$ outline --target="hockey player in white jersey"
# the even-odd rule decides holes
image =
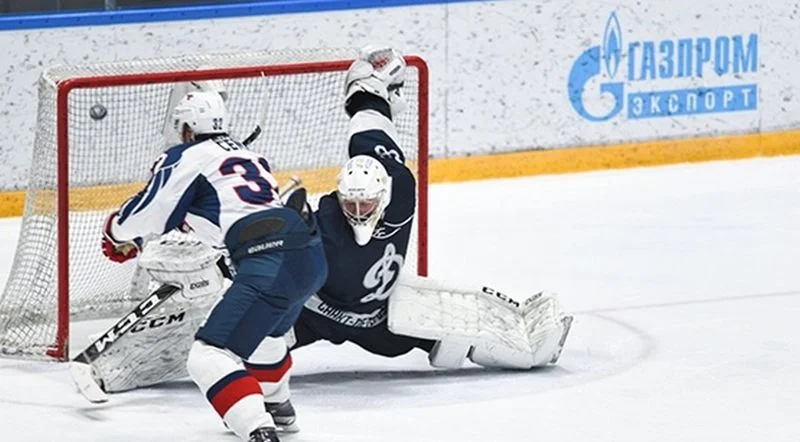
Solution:
[[[227,249],[237,272],[231,285],[210,312],[205,323],[197,332],[186,363],[189,374],[225,423],[243,440],[254,442],[278,442],[275,422],[264,406],[264,400],[288,398],[289,355],[283,336],[292,326],[304,302],[324,283],[327,269],[320,238],[313,219],[292,208],[284,207],[279,198],[277,186],[266,159],[248,150],[227,135],[228,120],[222,96],[215,92],[197,92],[189,94],[179,102],[174,111],[174,127],[183,143],[167,149],[152,166],[153,175],[145,188],[107,218],[103,236],[103,251],[110,260],[122,262],[135,257],[149,235],[165,233],[185,224],[203,241]]]

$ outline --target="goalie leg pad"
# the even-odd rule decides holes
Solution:
[[[189,376],[186,370],[186,361],[193,343],[195,333],[204,320],[213,303],[219,299],[219,295],[189,300],[179,296],[174,296],[146,316],[126,334],[120,337],[115,344],[91,363],[96,375],[102,381],[105,391],[115,393],[153,385]],[[225,286],[230,283],[226,279]]]
[[[557,362],[562,351],[573,320],[573,316],[565,315],[555,294],[542,292],[526,300],[522,308],[527,331],[533,352],[533,367]]]
[[[535,294],[522,304],[496,290],[485,287],[478,289],[416,276],[403,275],[389,300],[388,324],[392,332],[405,335],[448,342],[456,341],[470,344],[473,348],[470,354],[471,361],[483,366],[519,369],[526,369],[557,361],[572,319],[564,315],[555,295],[544,293]],[[448,345],[440,344],[430,360],[446,366],[458,366],[458,357],[447,358]],[[438,362],[440,357],[445,362]]]
[[[195,341],[191,348],[187,362],[187,368],[190,375],[217,413],[234,432],[243,440],[247,440],[249,434],[257,428],[264,426],[275,426],[273,419],[264,408],[262,392],[258,381],[242,368],[237,357],[227,350],[212,346],[200,341]]]

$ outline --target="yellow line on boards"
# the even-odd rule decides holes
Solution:
[[[429,181],[433,183],[454,182],[580,172],[719,160],[727,160],[766,156],[800,154],[800,130],[794,131],[701,138],[652,141],[627,144],[542,150],[454,158],[432,159],[429,165]],[[72,189],[70,193],[70,209],[76,211],[99,210],[112,210],[143,187],[145,183],[96,186]],[[334,188],[338,168],[323,168],[305,171],[277,172],[276,177],[281,184],[288,182],[292,175],[300,176],[310,193],[328,192]],[[22,191],[0,192],[0,217],[17,217],[22,215],[25,203],[26,192]],[[54,214],[56,196],[53,189],[38,189],[34,199],[35,204],[31,209],[40,214]]]
[[[720,160],[729,160],[765,156],[800,154],[800,131],[753,134],[719,137],[655,141],[630,144],[542,150],[480,156],[454,158],[432,161],[430,165],[430,182],[437,183],[569,173]]]

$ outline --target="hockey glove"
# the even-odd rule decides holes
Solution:
[[[390,105],[391,113],[391,118],[395,118],[403,112],[406,106],[401,90],[405,79],[406,62],[401,53],[389,47],[367,46],[359,51],[358,59],[350,66],[345,79],[345,109],[351,118],[354,113],[350,105],[351,98],[358,92],[362,92],[382,98]]]
[[[134,258],[137,256],[140,248],[140,243],[135,240],[128,242],[120,242],[114,239],[111,233],[111,226],[114,219],[118,216],[118,212],[113,212],[107,219],[104,226],[102,245],[103,254],[112,262],[122,263]]]

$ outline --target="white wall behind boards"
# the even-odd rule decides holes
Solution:
[[[435,157],[673,137],[771,130],[796,126],[800,109],[795,93],[800,87],[800,61],[796,55],[800,39],[795,1],[721,0],[694,1],[620,0],[613,4],[588,0],[555,0],[546,2],[505,1],[494,3],[463,3],[381,9],[112,26],[81,27],[1,32],[0,42],[6,53],[0,60],[0,122],[4,135],[0,143],[0,189],[25,188],[35,130],[37,78],[46,66],[181,55],[186,53],[254,51],[274,48],[355,47],[374,42],[386,42],[427,59],[431,70],[431,150]]]

